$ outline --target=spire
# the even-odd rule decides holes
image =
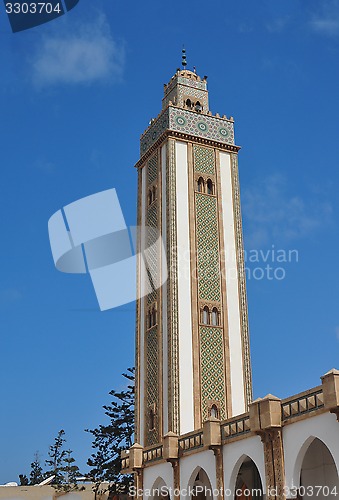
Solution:
[[[182,53],[182,63],[183,69],[186,69],[187,64],[186,55],[186,51],[184,47],[183,46]]]

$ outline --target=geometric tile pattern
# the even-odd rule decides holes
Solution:
[[[234,144],[234,136],[233,123],[225,119],[219,118],[212,116],[197,113],[193,111],[186,110],[179,108],[169,108],[170,112],[169,129],[178,131],[201,137],[202,137],[229,144]]]
[[[219,302],[221,299],[220,266],[219,259],[219,238],[218,225],[217,202],[216,198],[204,194],[196,193],[196,212],[197,234],[197,261],[198,289],[198,296],[200,300],[213,301]]]
[[[203,114],[173,106],[170,106],[163,111],[148,128],[141,137],[140,146],[140,153],[142,157],[146,152],[165,130],[170,130],[180,132],[216,141],[225,144],[234,145],[234,123],[228,120],[209,115]]]
[[[158,333],[156,327],[146,332],[147,356],[147,362],[146,366],[147,374],[146,399],[147,402],[146,407],[146,428],[148,432],[147,439],[147,445],[152,445],[159,442],[158,435],[158,421],[157,414],[159,407],[156,403],[155,421],[154,423],[155,429],[150,430],[150,415],[149,408],[158,401],[159,386],[158,379],[158,362],[159,358],[158,345]]]
[[[222,420],[226,418],[224,403],[225,397],[225,386],[223,374],[224,372],[224,356],[223,333],[221,328],[205,327],[200,327],[200,344],[201,348],[200,352],[201,360],[201,389],[203,421],[208,417],[208,400],[218,401],[220,405],[220,416]]]
[[[148,162],[148,171],[147,169],[148,177],[148,184],[150,184],[156,179],[157,175],[157,155],[154,155]]]
[[[159,383],[158,376],[159,356],[158,325],[145,332],[146,340],[146,396],[145,415],[146,445],[151,445],[159,442],[159,420],[157,416],[159,409]],[[159,258],[157,248],[151,248],[157,240],[157,236],[155,231],[149,230],[147,233],[146,243],[147,253],[147,272],[149,277],[153,277],[157,280],[156,275],[159,270],[158,262]],[[158,203],[154,202],[146,208],[146,225],[151,228],[157,229],[159,221],[158,212]],[[158,164],[157,155],[155,155],[148,161],[147,176],[148,186],[156,180],[158,173]],[[157,302],[157,291],[153,290],[147,297],[147,305]],[[150,429],[150,407],[155,408],[154,429]],[[146,189],[146,204],[148,201],[148,189]]]
[[[199,145],[193,145],[194,165],[194,169],[196,173],[202,173],[214,175],[215,174],[215,170],[214,151],[210,148],[198,146]]]
[[[158,264],[159,260],[158,249],[156,244],[157,238],[157,232],[149,230],[147,232],[147,270],[152,280],[156,283],[158,279],[159,266]],[[157,213],[157,204],[153,204],[148,207],[147,214],[147,226],[151,227],[156,229],[158,220]],[[153,303],[157,298],[157,291],[153,289],[152,293],[148,294],[147,299],[148,304]]]
[[[180,106],[183,106],[185,98],[189,98],[194,101],[199,101],[204,111],[208,112],[208,94],[206,91],[194,89],[187,86],[179,85],[173,89],[170,93],[166,95],[166,97],[163,101],[163,107],[167,106],[169,102],[175,103]]]

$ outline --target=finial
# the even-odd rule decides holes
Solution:
[[[196,66],[193,67],[193,71],[196,75]]]
[[[183,69],[185,69],[187,65],[186,55],[186,51],[184,47],[182,50],[182,63]]]

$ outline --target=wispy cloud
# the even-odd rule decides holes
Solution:
[[[263,179],[260,183],[244,191],[242,198],[243,209],[247,231],[245,235],[247,247],[256,248],[274,242],[287,243],[308,236],[331,220],[332,208],[328,203],[310,196],[305,199],[300,196],[291,194],[287,180],[280,173]]]
[[[315,14],[312,17],[310,21],[310,26],[313,31],[317,33],[332,37],[339,35],[339,0],[331,0],[329,1],[325,1],[319,5],[321,5],[320,10]]]
[[[124,47],[113,39],[108,23],[103,15],[99,15],[92,23],[82,23],[66,33],[61,32],[43,37],[42,41],[31,61],[33,82],[39,87],[61,84],[89,84],[95,82],[104,82],[121,79],[124,66]]]
[[[282,16],[284,17],[279,17],[266,22],[266,28],[269,32],[274,33],[281,33],[286,27],[290,19],[289,16]]]
[[[7,304],[19,301],[23,296],[21,291],[19,289],[15,288],[8,288],[0,290],[0,304]]]
[[[56,169],[56,165],[52,162],[48,160],[43,159],[39,159],[33,164],[36,169],[44,173],[45,174],[51,174],[55,173]]]

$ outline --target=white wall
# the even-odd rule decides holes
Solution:
[[[148,490],[152,490],[158,486],[162,479],[165,484],[169,490],[169,492],[171,495],[171,499],[173,499],[173,491],[174,487],[173,480],[173,472],[172,467],[170,463],[160,463],[144,469],[144,486],[143,488],[146,495]],[[146,498],[145,494],[143,498]]]
[[[216,473],[215,458],[213,452],[209,450],[193,454],[189,456],[181,458],[180,463],[180,474],[181,490],[184,490],[190,486],[192,487],[197,473],[199,468],[203,469],[207,475],[210,482],[212,490],[216,490],[217,486],[216,479]],[[182,500],[188,500],[187,496],[182,495]]]
[[[285,459],[286,485],[289,488],[298,487],[300,479],[300,472],[303,460],[309,446],[315,437],[321,440],[327,447],[332,455],[337,467],[337,471],[339,471],[339,424],[334,414],[326,413],[288,425],[283,428],[283,439]]]
[[[238,271],[236,255],[236,248],[233,205],[233,197],[231,171],[231,161],[230,154],[224,152],[220,152],[220,171],[222,195],[222,207],[224,240],[226,271],[226,290],[228,317],[229,333],[230,363],[231,390],[232,396],[232,415],[238,415],[245,412],[244,379],[243,369],[243,356],[240,319],[238,280]]]
[[[189,235],[189,213],[188,180],[187,143],[177,141],[175,150],[176,154],[176,181],[177,201],[176,205],[177,217],[177,236],[178,258],[178,307],[179,329],[179,376],[180,398],[180,433],[183,434],[192,431],[194,427],[193,379],[192,338],[191,284],[190,242]]]
[[[310,445],[306,453],[302,463],[301,478],[301,486],[305,487],[308,492],[313,493],[313,496],[317,496],[319,500],[324,500],[330,496],[335,496],[331,493],[336,491],[339,496],[339,482],[337,469],[332,456],[323,442],[316,438]],[[325,488],[320,488],[322,486]]]
[[[245,458],[248,457],[254,462],[259,472],[262,482],[263,492],[266,493],[265,465],[264,460],[263,445],[259,436],[251,437],[230,443],[223,447],[224,471],[224,484],[225,490],[229,489],[233,492],[235,488],[237,476],[240,468]]]

